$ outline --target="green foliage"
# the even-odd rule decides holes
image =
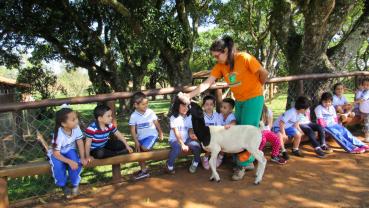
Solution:
[[[68,97],[72,97],[86,95],[87,93],[87,89],[91,86],[91,82],[89,80],[87,73],[83,73],[82,71],[77,69],[77,70],[68,71],[64,71],[59,75],[58,76],[58,80],[57,82],[64,88],[65,92]]]

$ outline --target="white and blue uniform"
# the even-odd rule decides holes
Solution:
[[[143,114],[137,111],[137,110],[132,113],[130,118],[129,123],[130,126],[134,126],[136,127],[136,131],[140,145],[144,147],[146,149],[152,149],[158,138],[158,132],[154,123],[154,122],[158,120],[157,116],[156,116],[155,112],[150,109],[147,109]]]
[[[363,100],[363,101],[359,106],[360,112],[365,114],[369,114],[369,90],[362,90],[362,92],[361,90],[359,94],[358,92],[357,98]]]
[[[333,95],[333,105],[334,107],[341,106],[347,104],[348,104],[348,102],[345,96],[343,95],[340,97],[336,95]]]
[[[219,113],[215,112],[214,111],[212,115],[209,115],[205,113],[204,114],[205,125],[208,126],[216,126],[221,124],[218,124],[218,119],[220,115]]]
[[[291,108],[278,117],[278,118],[273,124],[272,131],[276,132],[274,133],[279,133],[280,131],[279,123],[282,121],[285,123],[285,132],[287,135],[287,136],[291,137],[295,136],[298,132],[298,130],[294,127],[296,123],[298,123],[300,119],[300,117],[296,109],[295,108]]]
[[[56,140],[53,139],[52,141],[55,146],[54,151],[60,151],[60,154],[69,159],[75,161],[79,165],[77,170],[72,170],[69,165],[55,158],[51,150],[48,155],[50,159],[51,168],[53,176],[55,180],[55,184],[60,187],[66,186],[68,179],[66,172],[68,170],[68,175],[71,182],[74,187],[79,185],[81,179],[80,175],[82,168],[79,157],[76,150],[76,141],[83,138],[83,134],[80,128],[81,127],[77,127],[72,130],[72,135],[67,135],[63,130],[60,126],[57,136]]]
[[[236,118],[234,114],[232,113],[227,116],[227,118],[223,118],[225,117],[220,113],[219,115],[218,113],[218,119],[217,124],[223,126],[227,125],[234,121],[236,121]]]

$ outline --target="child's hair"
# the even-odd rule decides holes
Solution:
[[[203,99],[202,106],[205,106],[203,105],[207,102],[205,101],[211,100],[214,104],[214,106],[216,102],[216,98],[214,96],[210,95],[206,95]]]
[[[345,86],[341,83],[336,83],[333,87],[333,94],[337,95],[336,94],[336,92],[335,92],[338,87],[341,86]]]
[[[304,96],[299,96],[296,100],[295,105],[295,109],[298,110],[305,109],[309,108],[310,104],[310,102],[308,98]]]
[[[267,126],[269,125],[268,120],[269,120],[268,115],[269,117],[268,108],[265,104],[264,102],[262,112],[261,121],[263,121],[264,125]]]
[[[137,92],[133,94],[131,101],[132,105],[136,103],[137,104],[141,103],[145,98],[146,100],[146,95],[144,93],[140,92]]]
[[[222,100],[224,101],[223,102],[227,103],[231,105],[232,109],[235,107],[235,101],[231,98],[226,98]]]
[[[324,92],[321,96],[320,103],[321,105],[323,101],[327,101],[330,100],[328,101],[333,101],[333,95],[329,92]]]
[[[62,127],[62,123],[65,122],[66,122],[69,113],[73,112],[73,110],[69,108],[62,108],[56,112],[55,117],[54,135],[53,136],[53,143],[52,147],[54,148],[56,147],[56,143],[58,135],[59,128]]]
[[[361,82],[362,86],[365,82],[369,82],[369,78],[365,78],[364,79],[363,78]]]
[[[102,117],[105,113],[111,110],[112,109],[108,106],[104,104],[100,104],[96,106],[94,110],[94,116],[97,121],[98,117]]]
[[[171,106],[171,107],[170,111],[169,116],[173,116],[172,115],[176,118],[179,116],[179,112],[180,106],[181,104],[185,105],[186,104],[177,97],[179,96],[175,96],[173,103]],[[188,116],[190,112],[188,110],[187,114]]]

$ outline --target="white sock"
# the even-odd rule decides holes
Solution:
[[[224,156],[222,154],[218,154],[218,158],[221,159],[223,159]]]
[[[282,152],[286,152],[286,150],[284,146],[281,147]]]
[[[197,167],[198,166],[198,162],[193,161],[192,164],[193,166]]]
[[[293,148],[294,151],[298,151],[300,149],[298,148]]]
[[[321,149],[321,147],[316,147],[315,150]]]
[[[168,168],[168,170],[173,170],[175,168],[172,166],[167,166]]]

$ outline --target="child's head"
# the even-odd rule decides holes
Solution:
[[[224,115],[226,115],[232,113],[233,109],[235,105],[235,101],[233,99],[229,98],[224,98],[226,99],[223,99],[221,106],[220,112]]]
[[[54,137],[54,143],[55,145],[58,135],[58,131],[60,127],[64,128],[65,129],[73,129],[77,127],[78,125],[78,118],[76,112],[69,108],[62,108],[56,112],[55,117]]]
[[[300,96],[296,99],[295,104],[295,109],[300,113],[305,113],[305,112],[310,106],[310,102],[308,98],[304,96]]]
[[[188,105],[181,101],[178,97],[179,96],[176,96],[172,105],[170,113],[172,115],[175,117],[178,117],[180,115],[184,116],[188,114],[189,113],[188,109]]]
[[[102,104],[97,106],[96,106],[94,110],[94,116],[96,120],[97,121],[102,124],[107,125],[111,124],[113,119],[112,114],[111,108],[106,105]]]
[[[203,98],[202,106],[205,112],[210,113],[212,113],[214,110],[215,105],[216,101],[216,98],[215,97],[211,95],[208,95]]]
[[[363,89],[364,90],[369,90],[369,79],[368,78],[364,78],[366,79],[363,79],[361,83],[363,84],[361,84]]]
[[[329,107],[331,106],[333,101],[333,97],[331,93],[327,92],[326,92],[321,95],[320,104],[325,107]]]
[[[132,103],[136,110],[140,111],[141,112],[145,112],[147,110],[148,106],[148,100],[145,94],[141,92],[136,92],[132,97]]]
[[[339,96],[343,95],[344,91],[344,85],[341,83],[336,83],[333,87],[333,93],[337,96]]]

